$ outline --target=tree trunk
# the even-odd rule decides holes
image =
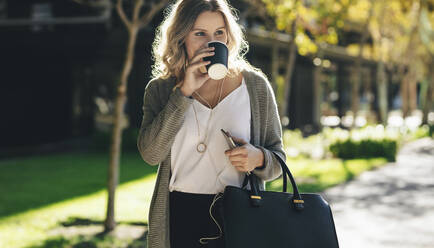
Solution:
[[[409,82],[408,88],[409,92],[408,91],[409,101],[409,112],[411,116],[413,113],[417,108],[417,83],[415,75],[412,75],[411,79]]]
[[[408,104],[408,75],[407,73],[401,81],[400,89],[401,91],[401,107],[403,119],[404,118],[408,116],[409,109]]]
[[[361,84],[362,78],[362,66],[363,52],[365,44],[369,35],[369,27],[368,27],[373,14],[373,10],[372,6],[368,17],[368,18],[365,23],[363,28],[363,32],[360,38],[359,43],[359,49],[358,56],[355,62],[355,69],[354,73],[355,75],[352,86],[352,90],[351,109],[353,113],[353,118],[352,127],[355,127],[356,119],[359,108],[359,89]]]
[[[278,106],[283,106],[279,98],[278,100],[277,94],[278,86],[277,81],[279,74],[279,48],[277,42],[275,41],[272,46],[272,61],[271,66],[272,82],[272,86],[275,93],[276,91],[276,97],[279,102],[278,101]]]
[[[419,21],[422,8],[420,8],[420,1],[415,1],[412,5],[412,12],[414,12],[414,23],[409,34],[409,40],[404,57],[404,63],[406,67],[406,72],[401,82],[402,112],[403,118],[407,117],[412,109],[415,108],[416,96],[416,85],[417,79],[413,67],[415,66],[412,62],[415,57],[416,50],[419,33]]]
[[[315,132],[321,130],[321,124],[320,120],[321,114],[321,103],[322,89],[321,84],[322,78],[321,80],[322,74],[322,67],[321,65],[319,66],[315,66],[313,70],[313,114],[313,124]]]
[[[105,231],[110,231],[114,229],[116,225],[114,215],[115,195],[115,191],[118,184],[119,176],[119,166],[121,151],[122,135],[123,127],[121,122],[124,116],[124,110],[126,99],[126,92],[128,80],[128,77],[131,71],[134,59],[134,51],[138,32],[138,28],[134,26],[129,32],[129,39],[127,49],[127,54],[124,63],[124,65],[121,76],[121,81],[118,89],[115,106],[115,110],[114,123],[112,131],[112,137],[110,151],[110,155],[108,177],[108,197],[106,219],[104,223]]]
[[[343,127],[342,122],[343,116],[345,116],[344,100],[345,82],[345,70],[343,62],[338,64],[337,73],[337,85],[338,97],[337,101],[338,115],[339,119],[341,120],[339,125],[340,125],[341,129]]]
[[[351,77],[353,78],[351,93],[351,108],[353,115],[352,128],[355,127],[355,126],[357,115],[359,108],[359,101],[360,103],[359,95],[359,91],[361,78],[360,77],[361,65],[359,64],[362,58],[358,58],[356,62],[356,66],[353,72],[351,72],[355,74]]]
[[[363,74],[365,78],[363,89],[363,94],[366,100],[367,104],[366,103],[367,111],[367,123],[373,123],[374,118],[372,104],[373,106],[373,95],[374,95],[372,91],[372,68],[370,67],[371,68],[366,68],[366,69],[363,73],[365,74]],[[378,120],[375,121],[378,122]]]
[[[134,53],[137,36],[139,30],[147,25],[157,13],[160,10],[167,4],[167,0],[153,2],[149,4],[149,8],[143,16],[139,16],[144,4],[144,0],[138,0],[134,1],[134,6],[132,12],[132,20],[129,20],[123,9],[123,0],[117,0],[116,9],[122,22],[124,23],[127,29],[129,36],[126,55],[116,98],[115,109],[114,123],[112,131],[112,138],[111,143],[108,176],[108,195],[106,219],[104,223],[105,232],[111,231],[115,228],[116,224],[114,216],[115,195],[115,191],[118,184],[119,174],[119,166],[121,150],[122,132],[125,127],[121,125],[124,118],[124,111],[126,100],[126,94],[128,81],[128,77],[132,69],[134,58]]]
[[[288,60],[289,60],[287,64],[286,69],[284,80],[284,98],[282,102],[280,117],[286,117],[288,113],[287,107],[290,102],[291,88],[291,84],[292,84],[291,80],[293,72],[295,65],[297,50],[295,39],[296,35],[296,30],[297,18],[295,18],[291,26],[291,41],[289,45],[288,52]]]
[[[379,116],[382,123],[385,127],[387,125],[388,111],[387,87],[387,75],[386,75],[384,62],[380,59],[378,62],[377,67],[377,92],[378,102]]]

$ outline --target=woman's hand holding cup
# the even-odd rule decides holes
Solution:
[[[195,56],[191,59],[186,67],[185,72],[185,76],[183,82],[181,82],[182,85],[180,89],[182,93],[186,96],[192,96],[193,92],[200,88],[210,77],[209,77],[208,73],[201,72],[200,68],[205,66],[211,63],[210,61],[203,61],[203,58],[209,56],[213,56],[214,54],[213,50],[216,48],[212,47],[205,47],[197,51]]]

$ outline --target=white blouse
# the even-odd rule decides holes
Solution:
[[[240,187],[245,176],[245,173],[237,171],[228,158],[224,153],[229,147],[221,131],[223,129],[235,137],[244,139],[245,141],[250,142],[250,128],[251,118],[250,99],[245,82],[243,77],[241,85],[220,101],[214,109],[210,120],[211,109],[194,99],[192,104],[186,112],[184,122],[177,134],[171,148],[171,177],[169,185],[169,191],[178,191],[191,193],[214,194],[224,191],[225,186],[231,185]],[[208,146],[204,153],[197,152],[197,146],[204,138],[208,120],[209,119],[207,141],[204,143]],[[198,135],[198,129],[195,114],[193,108],[193,104],[195,109],[200,128],[200,141]]]

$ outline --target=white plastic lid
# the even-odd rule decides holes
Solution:
[[[212,40],[214,41],[211,41],[207,43],[207,44],[209,48],[209,43],[212,43],[217,42],[222,44],[226,46],[227,48],[227,45],[223,42],[216,40]]]
[[[209,67],[208,72],[209,75],[212,79],[217,80],[224,78],[227,74],[228,71],[226,67],[222,64],[214,64]]]

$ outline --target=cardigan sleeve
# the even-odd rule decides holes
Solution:
[[[266,97],[265,106],[260,107],[262,116],[264,114],[261,124],[261,132],[265,132],[264,144],[256,147],[262,151],[264,155],[264,163],[262,167],[257,168],[252,172],[264,181],[271,181],[277,178],[283,173],[279,162],[273,152],[277,153],[285,162],[286,160],[286,155],[283,148],[282,137],[282,129],[277,106],[273,90],[270,84],[266,78],[263,78],[265,85],[264,89],[267,93],[265,95]]]
[[[184,121],[184,114],[193,101],[193,99],[184,96],[178,86],[171,92],[166,103],[162,109],[159,109],[161,98],[159,94],[159,84],[164,83],[153,78],[148,84],[145,89],[143,101],[143,116],[137,140],[137,147],[144,161],[151,165],[156,165],[162,162],[168,155],[172,144],[178,131],[181,127]]]

